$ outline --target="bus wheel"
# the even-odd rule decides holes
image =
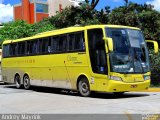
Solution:
[[[125,93],[123,92],[114,92],[114,95],[119,96],[123,95]]]
[[[16,86],[17,89],[20,89],[21,87],[21,79],[19,75],[16,75],[14,79]]]
[[[30,87],[30,77],[29,79],[28,75],[25,75],[23,79],[23,84],[25,89],[28,90]]]
[[[91,92],[90,89],[89,83],[87,79],[86,78],[82,78],[79,82],[78,84],[78,88],[81,95],[81,96],[85,97],[89,96]]]

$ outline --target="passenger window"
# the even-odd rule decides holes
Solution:
[[[53,52],[57,52],[59,49],[58,43],[59,39],[59,37],[52,37],[52,50]]]
[[[47,52],[49,53],[53,52],[53,50],[51,46],[52,46],[52,38],[50,37],[49,36],[47,48]]]
[[[73,51],[74,50],[73,46],[74,48],[75,35],[76,34],[69,34],[68,37],[68,49],[69,51]]]
[[[48,38],[41,38],[43,39],[39,39],[39,53],[47,53],[48,52],[47,48],[48,44]]]
[[[75,39],[74,46],[74,50],[84,50],[85,49],[84,38],[84,34],[80,33],[76,33],[78,34],[75,34]]]
[[[84,33],[80,32],[78,33],[73,33],[68,35],[68,50],[71,51],[82,51],[83,50],[84,52],[85,48]]]
[[[9,57],[10,55],[10,45],[8,44],[9,45],[4,45],[3,48],[3,57]]]
[[[59,49],[57,50],[60,52],[65,52],[66,51],[66,47],[67,37],[65,34],[64,36],[60,36],[58,44],[59,48],[58,46]]]
[[[26,51],[27,55],[31,55],[39,53],[38,52],[38,40],[33,40],[35,41],[27,41],[27,47]]]
[[[10,55],[12,56],[16,56],[17,54],[17,47],[18,47],[17,43],[13,43],[11,44]]]
[[[18,55],[24,55],[25,53],[25,42],[19,42],[18,45]]]

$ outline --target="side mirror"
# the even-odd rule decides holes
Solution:
[[[113,42],[112,38],[108,38],[104,37],[103,39],[108,46],[109,51],[112,52],[113,50]]]
[[[147,45],[152,44],[152,45],[154,48],[154,53],[157,54],[158,54],[159,49],[158,44],[156,41],[150,40],[146,40]]]

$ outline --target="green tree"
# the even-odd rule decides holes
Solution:
[[[34,24],[32,27],[33,31],[34,31],[33,34],[36,34],[44,32],[49,31],[56,29],[54,25],[55,24],[52,24],[49,20],[49,18],[47,18],[39,22]]]
[[[2,40],[11,39],[15,39],[31,36],[33,33],[32,25],[26,23],[26,22],[19,20],[21,21],[15,21],[3,24],[4,28],[3,26],[0,30],[0,39]]]
[[[138,27],[142,29],[145,35],[145,38],[148,39],[160,40],[159,36],[160,34],[159,29],[160,31],[160,14],[159,12],[152,9],[152,8],[145,4],[143,5],[129,2],[127,9],[125,6],[123,6],[119,7],[112,10],[112,11],[109,15],[109,23],[112,24],[124,25]]]
[[[90,10],[87,6],[87,4],[86,6],[85,4],[80,7],[75,7],[73,6],[67,7],[60,13],[58,13],[54,16],[49,19],[51,23],[55,25],[56,28],[63,28],[76,25],[83,25],[98,24],[100,23],[98,19],[98,14],[97,16],[98,12],[95,10]]]
[[[124,0],[126,7],[128,6],[129,1],[128,0]]]
[[[96,9],[95,8],[99,2],[99,0],[91,0],[91,3],[89,0],[85,0],[87,4],[88,5],[90,10]]]

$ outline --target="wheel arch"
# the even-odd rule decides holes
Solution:
[[[24,73],[23,77],[24,79],[24,76],[28,76],[29,78],[29,74],[28,73]]]
[[[20,73],[19,75],[18,71],[16,74],[15,72],[14,79],[14,83],[15,81],[16,76],[20,76],[21,79]],[[21,80],[21,85],[22,83],[22,78]]]
[[[89,78],[86,76],[88,75],[82,74],[81,73],[77,79],[76,86],[77,91],[79,89],[78,86],[79,81],[83,78],[86,78],[88,81],[89,83]]]

